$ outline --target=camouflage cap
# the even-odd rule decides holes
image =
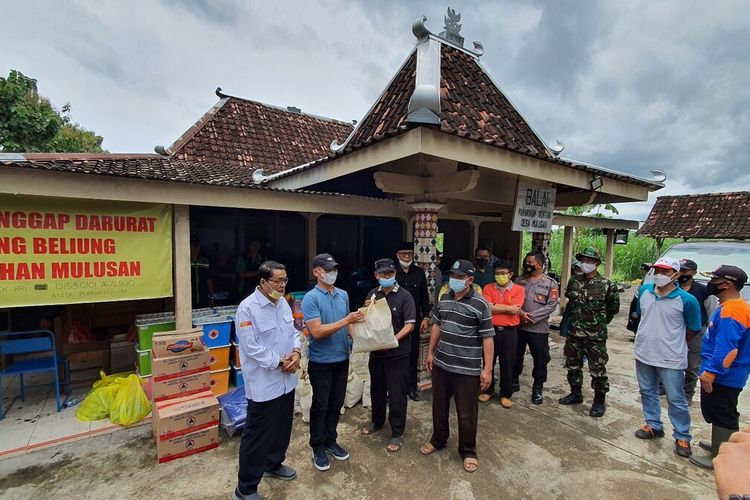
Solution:
[[[586,247],[583,251],[576,254],[575,258],[579,261],[581,261],[583,257],[587,257],[595,259],[601,262],[601,253],[596,248],[590,247]]]

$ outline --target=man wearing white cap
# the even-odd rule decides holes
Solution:
[[[701,317],[699,305],[695,298],[676,284],[680,274],[680,263],[675,259],[663,257],[652,266],[653,283],[645,284],[640,288],[637,305],[641,319],[635,341],[636,373],[639,385],[645,424],[634,434],[641,439],[660,438],[664,436],[659,397],[659,380],[663,382],[668,402],[668,415],[672,424],[675,443],[675,452],[680,456],[688,458],[691,454],[690,415],[687,400],[683,388],[685,371],[688,364],[688,341],[701,330]]]

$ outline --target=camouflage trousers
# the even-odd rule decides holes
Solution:
[[[606,366],[609,358],[606,345],[606,340],[595,338],[580,338],[568,336],[564,345],[565,367],[568,371],[567,379],[570,386],[583,386],[583,361],[584,355],[588,362],[589,371],[592,379],[591,385],[594,391],[605,393],[609,391],[609,383],[607,375]]]

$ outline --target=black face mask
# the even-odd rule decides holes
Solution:
[[[717,295],[724,291],[726,289],[722,288],[718,288],[720,284],[716,284],[708,283],[706,286],[707,293],[710,295]]]
[[[531,265],[524,265],[524,271],[528,274],[532,274],[536,269],[536,267]]]
[[[692,276],[688,275],[681,275],[678,279],[679,283],[684,284],[688,282],[692,279]]]
[[[482,267],[486,266],[489,261],[489,259],[485,258],[477,258],[476,257],[475,262],[477,265]]]

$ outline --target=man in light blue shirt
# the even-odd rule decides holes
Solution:
[[[285,267],[278,262],[267,261],[260,265],[258,272],[259,283],[255,291],[238,305],[235,323],[239,344],[245,391],[248,401],[247,418],[240,445],[238,483],[233,499],[258,499],[257,487],[262,477],[266,476],[292,481],[296,476],[296,470],[283,464],[290,440],[294,408],[294,395],[297,382],[296,371],[301,357],[299,334],[295,328],[291,308],[283,296],[288,279]]]
[[[690,433],[691,420],[684,388],[684,373],[688,366],[688,343],[701,329],[701,318],[698,300],[676,284],[681,268],[680,263],[675,259],[663,257],[653,265],[653,283],[642,285],[639,291],[637,306],[641,319],[638,327],[635,343],[636,373],[639,385],[645,423],[634,435],[644,440],[664,437],[659,396],[659,380],[663,382],[668,402],[668,414],[673,427],[673,436],[675,440],[675,451],[679,456],[687,457],[691,456]]]
[[[337,427],[346,392],[349,364],[349,336],[352,323],[364,321],[364,315],[360,312],[349,313],[349,301],[347,292],[334,286],[338,272],[338,264],[330,254],[320,254],[315,257],[312,264],[313,273],[317,280],[316,286],[304,296],[302,304],[303,317],[309,332],[308,358],[308,373],[312,389],[312,403],[310,411],[310,442],[313,463],[316,469],[323,471],[330,469],[330,463],[327,454],[331,454],[336,460],[348,460],[349,452],[337,444]]]

